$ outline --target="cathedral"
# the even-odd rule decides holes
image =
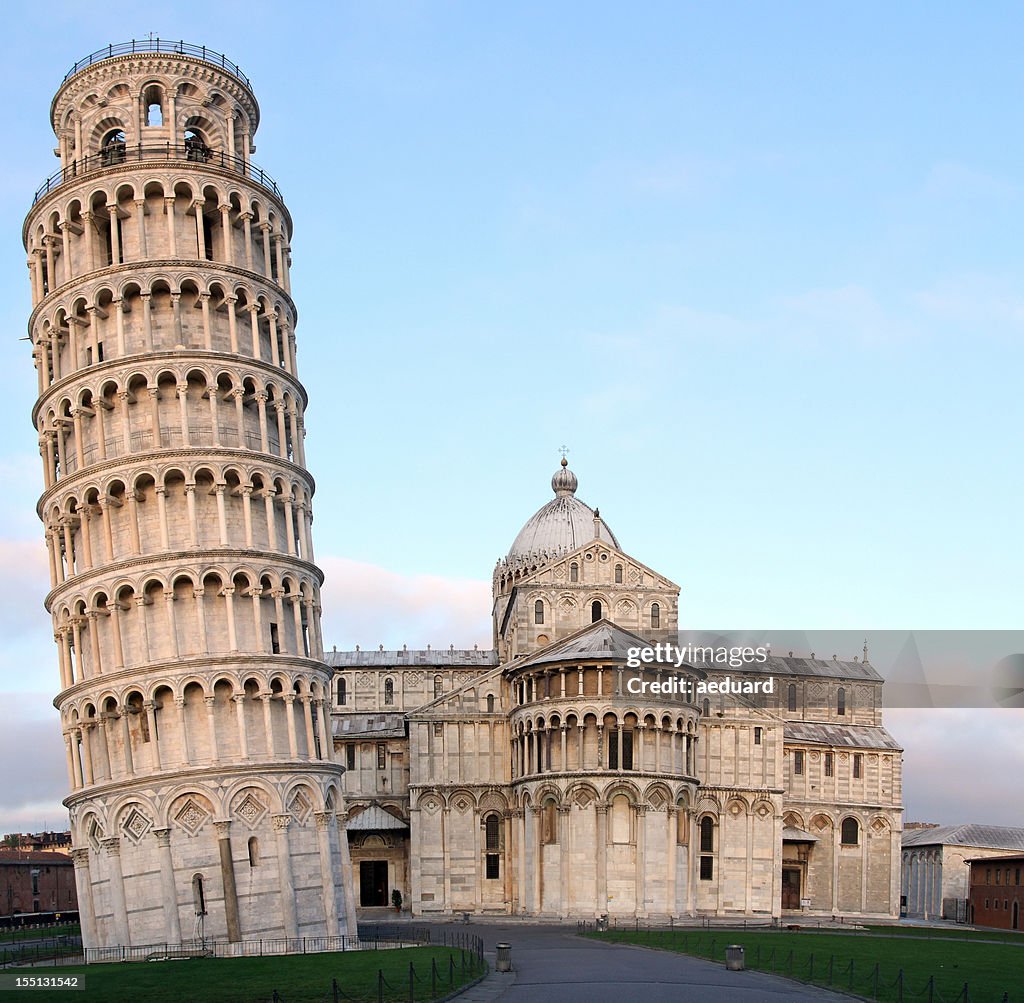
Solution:
[[[559,918],[779,918],[804,917],[890,918],[898,915],[901,820],[901,749],[882,724],[881,677],[867,661],[774,656],[736,668],[703,651],[677,665],[642,663],[637,653],[679,639],[679,585],[628,553],[599,513],[577,497],[577,479],[564,460],[550,482],[554,495],[525,524],[493,571],[493,649],[334,651],[325,658],[333,668],[333,738],[342,764],[356,901],[362,908],[389,905],[396,890],[415,916],[478,914]],[[763,683],[758,697],[721,692],[729,679]]]

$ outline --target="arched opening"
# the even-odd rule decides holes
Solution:
[[[591,607],[592,622],[597,622],[603,618],[603,612],[601,600],[594,600]]]
[[[534,610],[535,624],[541,625],[544,624],[544,604],[542,599],[537,599],[534,605]]]
[[[347,703],[347,681],[343,678],[339,678],[337,682],[337,704],[344,707]]]
[[[186,127],[184,134],[184,142],[186,159],[191,161],[206,162],[210,157],[210,150],[204,136],[194,127]]]
[[[844,687],[839,687],[837,694],[837,715],[842,716],[846,715],[846,692]]]
[[[201,874],[195,874],[192,880],[192,887],[194,908],[196,916],[205,916],[207,913],[205,895],[204,880]]]
[[[656,603],[651,604],[650,617],[651,629],[660,629],[660,605]]]
[[[394,702],[394,682],[391,678],[385,680],[384,687],[384,705],[392,705]]]
[[[851,817],[843,820],[841,827],[841,844],[854,846],[859,844],[859,824],[857,819]]]
[[[250,869],[258,866],[259,862],[259,842],[257,836],[251,836],[248,841],[248,856]]]
[[[124,163],[126,156],[126,140],[124,131],[119,128],[110,131],[104,136],[101,145],[101,161],[104,167]]]
[[[164,125],[163,106],[163,96],[162,89],[156,84],[151,84],[145,90],[143,96],[143,103],[145,111],[145,126],[150,127],[156,127]]]
[[[579,581],[579,567],[578,563],[574,562],[570,564],[570,582],[575,583]]]
[[[797,709],[797,689],[796,684],[789,684],[787,692],[787,708],[789,712],[795,712]]]
[[[614,568],[614,580],[615,584],[623,584],[623,566],[620,564],[616,564]]]
[[[699,865],[699,880],[712,880],[714,875],[715,827],[714,818],[706,816],[700,820],[699,831],[699,848],[700,852]]]
[[[488,694],[486,699],[487,711],[489,713],[493,713],[495,703],[493,694]]]

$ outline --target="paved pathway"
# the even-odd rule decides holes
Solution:
[[[719,1001],[723,1003],[822,1003],[850,998],[764,973],[725,971],[725,966],[674,953],[602,942],[576,936],[574,928],[547,926],[482,924],[455,927],[484,937],[486,956],[494,969],[494,944],[504,941],[512,945],[512,974],[492,973],[487,979],[458,997],[460,1003],[607,1003],[665,1003]]]

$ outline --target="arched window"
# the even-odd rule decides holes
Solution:
[[[843,820],[841,828],[841,843],[844,845],[858,845],[859,841],[859,824],[856,818],[847,818]]]
[[[715,828],[714,821],[711,817],[707,816],[701,820],[699,828],[699,847],[700,851],[699,862],[699,880],[712,880],[714,876],[714,850]]]
[[[123,163],[125,159],[126,142],[123,130],[118,129],[110,132],[105,136],[101,145],[101,158],[103,166],[108,166]]]
[[[337,703],[339,706],[343,706],[347,704],[347,681],[343,678],[339,678],[337,682]]]
[[[620,564],[616,564],[614,570],[614,582],[617,584],[623,584],[623,566]]]
[[[500,849],[500,817],[496,814],[492,813],[485,818],[485,849],[488,851],[496,851]]]
[[[592,622],[596,622],[602,619],[603,614],[602,609],[602,604],[600,600],[594,600],[592,604]]]
[[[660,628],[660,605],[657,603],[652,603],[650,614],[651,622],[651,628],[656,629]]]
[[[846,713],[846,695],[845,688],[839,687],[837,694],[837,715],[844,716]]]
[[[251,836],[248,841],[248,850],[249,866],[253,868],[257,867],[259,863],[259,844],[257,836]]]
[[[197,916],[204,916],[207,914],[205,900],[204,884],[202,875],[196,873],[192,880],[192,886],[194,906],[194,911]]]
[[[704,698],[702,702],[701,708],[701,712],[703,716],[708,717],[710,714],[710,702],[708,698]]]
[[[539,599],[535,602],[534,608],[535,624],[544,624],[544,605],[543,600]]]
[[[788,701],[787,705],[788,711],[793,712],[797,711],[797,689],[796,684],[789,684],[788,689]]]
[[[700,823],[700,852],[705,853],[714,853],[714,820],[709,816],[705,816]]]
[[[578,563],[574,562],[570,564],[570,582],[575,583],[579,581],[579,567]]]
[[[147,87],[143,95],[143,102],[145,109],[145,126],[163,126],[162,91],[158,85],[153,84]]]
[[[184,142],[186,159],[191,161],[206,162],[210,157],[210,150],[204,138],[199,132],[192,128],[186,128],[184,135]]]
[[[435,675],[433,682],[433,690],[435,699],[441,696],[443,692],[443,680],[441,675]]]
[[[494,694],[487,694],[487,713],[494,713]]]
[[[391,678],[385,680],[384,687],[384,701],[385,705],[392,705],[394,702],[394,682]]]

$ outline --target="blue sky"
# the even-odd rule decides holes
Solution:
[[[278,180],[295,220],[293,291],[299,307],[300,373],[309,391],[307,458],[317,481],[315,548],[327,571],[325,637],[340,647],[488,642],[489,573],[526,518],[550,496],[548,481],[565,442],[585,502],[597,504],[627,550],[683,586],[682,621],[694,628],[882,629],[1017,628],[1021,618],[1022,266],[1021,11],[1018,5],[888,4],[831,5],[350,3],[280,4],[170,4],[112,37],[99,7],[79,3],[17,8],[6,16],[3,125],[9,142],[0,200],[4,394],[2,587],[0,689],[19,694],[20,721],[6,730],[9,749],[54,732],[55,665],[41,598],[47,583],[34,507],[42,476],[29,416],[36,384],[24,335],[30,294],[19,230],[36,186],[57,167],[47,115],[51,96],[71,63],[104,44],[154,32],[222,50],[251,77],[264,114],[253,160]],[[957,803],[939,779],[953,767],[949,729],[978,736],[967,766],[982,776],[1024,761],[1015,740],[1020,714],[903,719],[909,817],[1021,824],[983,785]],[[57,734],[46,777],[0,803],[0,827],[39,826],[65,784]]]

